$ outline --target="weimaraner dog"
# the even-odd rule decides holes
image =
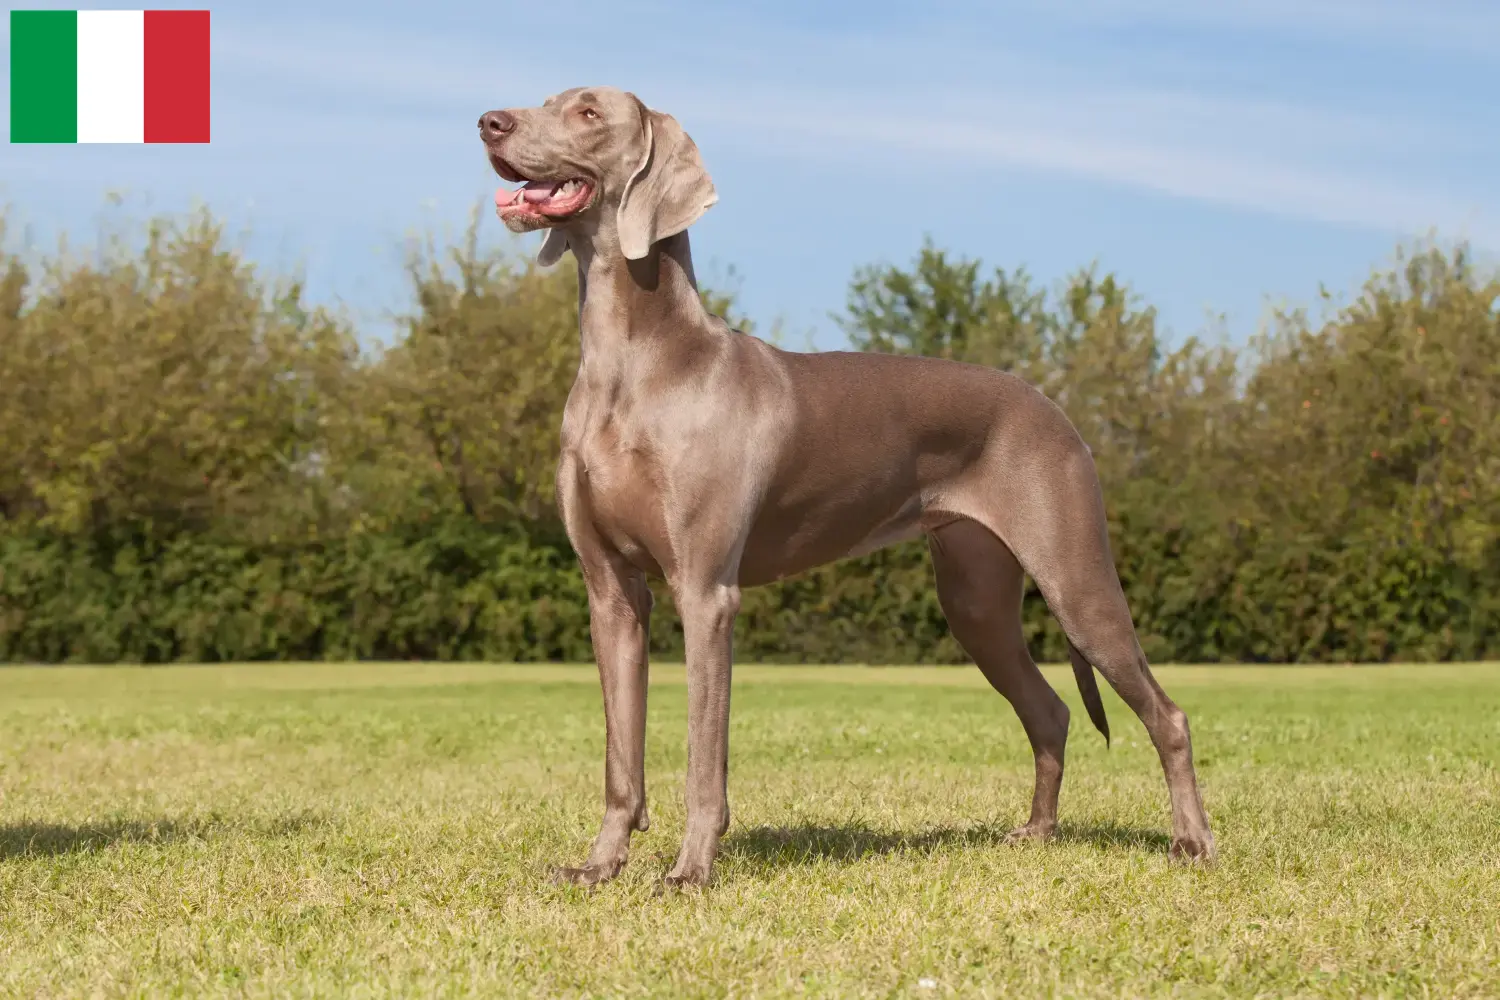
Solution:
[[[701,305],[686,231],[718,198],[695,144],[674,118],[615,88],[569,89],[536,107],[489,111],[477,123],[490,163],[503,179],[523,186],[496,193],[498,217],[514,232],[547,230],[537,261],[547,267],[571,250],[579,273],[581,364],[562,417],[558,503],[585,579],[606,717],[605,813],[585,865],[556,872],[562,881],[588,886],[614,877],[626,862],[631,832],[648,828],[643,762],[651,576],[668,584],[684,624],[689,713],[686,833],[663,887],[705,884],[730,819],[727,788],[732,629],[743,589],[925,534],[933,557],[941,605],[954,636],[1019,715],[1035,755],[1035,785],[1029,821],[1010,836],[1044,840],[1054,833],[1070,712],[1033,663],[1023,637],[1020,614],[1024,575],[1030,573],[1069,640],[1073,669],[1092,721],[1109,738],[1092,664],[1140,718],[1158,751],[1171,797],[1173,858],[1211,859],[1215,846],[1197,785],[1187,717],[1154,680],[1138,641],[1110,551],[1102,494],[1090,451],[1061,410],[1035,388],[1009,373],[945,360],[855,352],[789,353],[733,329]]]

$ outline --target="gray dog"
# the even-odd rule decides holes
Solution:
[[[605,814],[584,867],[558,869],[561,880],[589,886],[615,876],[626,862],[631,833],[648,827],[643,764],[650,576],[666,580],[684,622],[690,716],[685,835],[665,886],[706,884],[729,818],[727,779],[732,629],[743,589],[831,562],[925,534],[932,552],[940,601],[952,633],[1019,716],[1035,753],[1035,784],[1030,819],[1010,836],[1045,840],[1054,832],[1070,713],[1027,653],[1019,619],[1024,575],[1030,573],[1068,638],[1075,675],[1093,723],[1109,738],[1092,664],[1142,720],[1160,756],[1172,802],[1172,857],[1210,860],[1215,848],[1193,768],[1188,719],[1153,678],[1138,642],[1110,551],[1102,495],[1089,450],[1062,412],[1035,388],[1008,373],[943,360],[850,352],[788,353],[732,329],[700,304],[686,230],[718,199],[697,148],[675,119],[614,88],[569,89],[536,107],[486,112],[478,124],[489,160],[501,177],[522,187],[497,193],[497,214],[512,231],[547,230],[538,261],[550,266],[571,249],[580,275],[581,364],[564,412],[557,483],[559,506],[585,578],[606,721]]]

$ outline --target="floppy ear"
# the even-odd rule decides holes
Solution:
[[[569,248],[566,233],[560,228],[554,228],[547,229],[544,240],[535,258],[538,265],[545,267],[552,267]]]
[[[627,259],[637,260],[645,257],[655,242],[683,231],[699,219],[719,199],[695,144],[672,116],[642,107],[645,145],[643,158],[627,183],[617,211],[617,230],[622,252]]]

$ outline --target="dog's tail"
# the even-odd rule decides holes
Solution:
[[[1075,679],[1090,719],[1104,737],[1108,746],[1110,742],[1109,726],[1093,667],[1070,640],[1068,648]]]

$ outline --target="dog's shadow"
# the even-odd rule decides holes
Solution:
[[[113,847],[132,844],[164,845],[195,840],[206,840],[229,831],[267,837],[290,836],[319,821],[315,816],[296,816],[240,821],[218,815],[188,818],[116,819],[76,824],[37,822],[22,822],[0,825],[0,860],[29,857],[57,857],[98,852]]]
[[[869,857],[903,853],[931,853],[948,847],[973,848],[1023,846],[1007,843],[1008,827],[990,824],[971,826],[941,826],[913,832],[893,832],[877,830],[861,822],[838,825],[801,824],[789,827],[757,826],[730,833],[722,843],[725,854],[772,866],[804,865],[828,861],[846,863]],[[1052,842],[1086,844],[1110,852],[1167,853],[1171,838],[1161,832],[1108,823],[1084,824],[1061,823]]]

